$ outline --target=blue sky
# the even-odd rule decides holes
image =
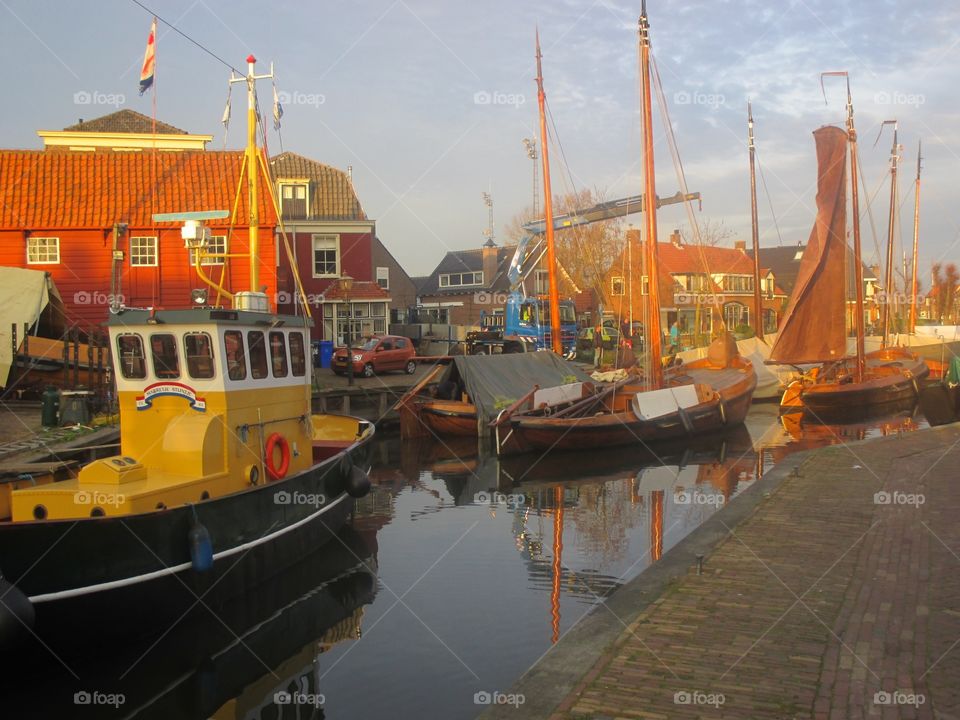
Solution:
[[[640,193],[636,23],[640,2],[553,0],[549,2],[382,0],[354,3],[152,0],[154,10],[239,68],[249,52],[275,66],[279,89],[289,95],[282,128],[283,147],[341,168],[352,165],[359,198],[385,242],[412,275],[429,273],[446,250],[480,246],[487,218],[481,192],[492,190],[498,228],[530,202],[532,165],[521,142],[537,130],[533,37],[538,24],[543,44],[545,85],[564,156],[553,146],[554,192],[590,187],[612,198]],[[721,222],[739,237],[749,239],[749,196],[745,116],[746,98],[753,100],[759,156],[771,198],[760,189],[761,245],[805,241],[814,218],[815,170],[811,131],[844,120],[842,82],[828,82],[826,105],[818,82],[821,70],[850,71],[863,167],[879,244],[885,242],[888,187],[885,182],[891,137],[886,131],[874,148],[881,120],[898,118],[904,157],[900,187],[903,239],[911,243],[916,145],[922,136],[925,156],[921,205],[921,277],[935,260],[960,261],[960,228],[956,178],[960,173],[960,101],[955,90],[960,49],[960,5],[948,1],[831,3],[825,0],[648,2],[653,48],[690,190],[704,194],[699,220]],[[37,129],[56,129],[124,107],[150,114],[150,98],[136,96],[138,73],[151,16],[128,0],[103,0],[95,4],[45,0],[0,0],[0,55],[8,71],[0,143],[9,148],[38,148]],[[214,149],[224,146],[222,117],[229,70],[162,25],[158,42],[158,118],[192,132],[215,134]],[[659,194],[672,194],[679,187],[656,112]],[[660,213],[660,235],[689,224],[681,207]],[[227,148],[243,143],[243,103],[236,98]],[[867,259],[874,254],[874,235],[867,219],[862,226]],[[104,104],[78,106],[73,97],[85,91]],[[279,150],[279,136],[270,132],[270,152]],[[268,106],[269,86],[261,85],[261,102]]]

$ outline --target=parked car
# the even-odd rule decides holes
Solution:
[[[395,370],[413,374],[416,369],[416,363],[413,359],[416,353],[411,340],[400,336],[386,335],[382,336],[372,336],[361,345],[352,349],[340,348],[335,351],[331,365],[333,372],[341,376],[348,372],[348,362],[352,362],[354,374],[369,377],[387,371]]]

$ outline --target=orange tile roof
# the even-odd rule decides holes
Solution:
[[[370,281],[362,281],[354,280],[349,291],[344,288],[342,281],[337,281],[333,283],[323,292],[323,296],[326,301],[337,300],[366,300],[389,299],[391,295],[376,282]]]
[[[753,274],[753,261],[744,251],[734,248],[711,246],[684,245],[677,246],[670,242],[659,242],[658,247],[658,259],[662,270],[673,274],[696,273],[727,274]]]
[[[53,153],[41,151],[0,150],[0,229],[58,229],[111,228],[115,222],[124,222],[135,228],[176,225],[151,221],[153,213],[211,210],[232,210],[244,153],[237,151],[210,151],[103,153]],[[259,205],[261,225],[276,226],[276,216],[269,198],[270,186],[260,178]],[[246,217],[246,193],[241,193],[238,218],[241,225]]]

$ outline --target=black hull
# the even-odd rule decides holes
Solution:
[[[917,400],[919,387],[918,383],[922,378],[913,378],[885,387],[861,387],[851,384],[850,388],[837,392],[832,392],[819,397],[812,393],[803,394],[804,411],[818,417],[836,419],[861,418],[885,414],[899,408],[914,404]]]
[[[352,512],[354,501],[345,491],[353,459],[367,450],[369,438],[352,447],[349,460],[343,452],[297,475],[238,493],[183,507],[131,516],[0,524],[0,573],[31,601],[36,614],[34,630],[43,639],[68,635],[81,643],[86,632],[99,639],[115,633],[129,636],[175,619],[201,601],[214,608],[311,554],[342,527]],[[210,534],[214,558],[213,568],[201,573],[192,568],[189,536],[195,516]],[[276,495],[282,492],[299,499],[324,497],[324,503],[282,503]]]
[[[38,656],[35,662],[25,662],[21,652],[17,663],[0,681],[0,692],[10,717],[67,717],[208,718],[236,697],[239,703],[271,704],[273,692],[286,689],[291,682],[307,683],[306,692],[318,692],[308,676],[290,677],[281,667],[301,669],[319,652],[316,644],[326,631],[372,601],[376,593],[376,550],[347,526],[324,548],[267,582],[228,602],[214,613],[199,607],[168,629],[140,641],[88,646],[80,651],[58,651],[58,657],[82,676],[77,680],[38,643],[28,654]],[[74,705],[74,693],[97,688],[106,693],[123,693],[124,701],[119,708]],[[288,663],[288,658],[303,658],[303,663]]]

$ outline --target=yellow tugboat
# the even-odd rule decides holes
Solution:
[[[74,627],[76,612],[135,622],[202,602],[208,604],[241,593],[312,552],[342,526],[353,509],[353,498],[367,493],[370,483],[354,461],[373,437],[373,424],[353,417],[311,414],[310,317],[276,315],[264,293],[258,291],[257,222],[255,209],[250,215],[250,289],[232,293],[208,280],[200,267],[207,248],[204,220],[228,215],[222,211],[156,215],[155,222],[183,221],[183,236],[194,253],[196,273],[222,296],[232,299],[232,307],[197,307],[185,310],[115,308],[108,321],[121,422],[121,454],[88,463],[75,479],[10,491],[11,518],[0,518],[0,647],[29,630],[43,637]],[[249,129],[244,171],[248,181],[267,168],[256,142],[255,58],[248,57],[248,76],[235,79],[248,85]],[[250,181],[248,208],[257,208],[256,181]]]

